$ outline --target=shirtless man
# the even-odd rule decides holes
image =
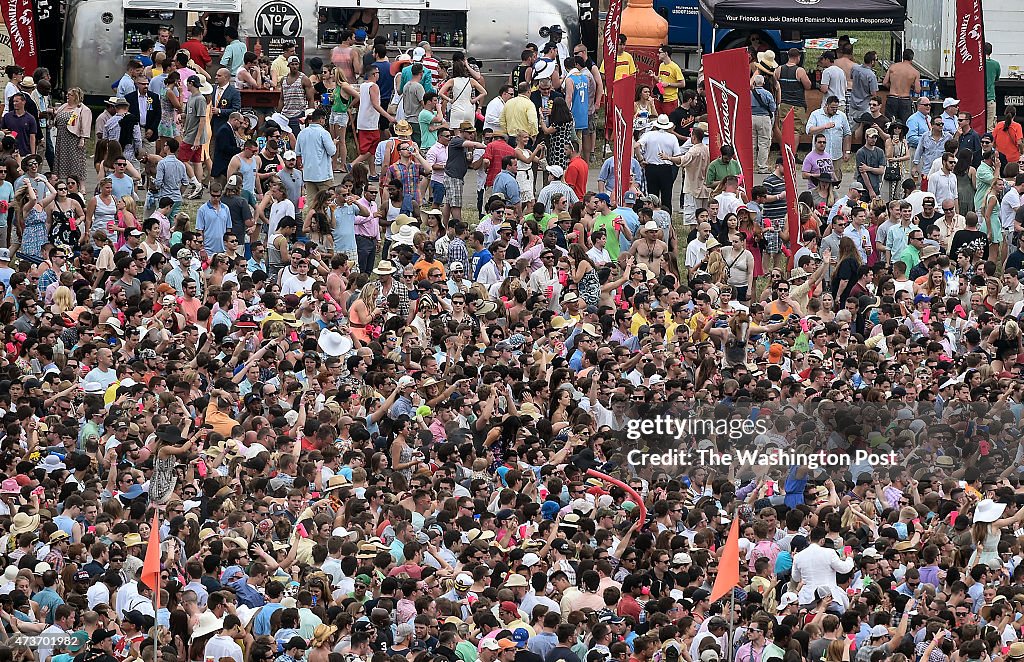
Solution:
[[[632,255],[636,257],[637,264],[645,266],[658,276],[664,274],[666,255],[668,251],[668,245],[660,238],[661,230],[655,221],[651,220],[645,223],[641,230],[641,238],[633,243],[623,256],[620,256],[620,260]]]
[[[842,69],[845,75],[847,83],[847,92],[846,97],[843,101],[845,107],[849,110],[849,95],[852,88],[852,72],[857,63],[854,59],[853,54],[853,48],[852,44],[843,44],[838,50],[838,57],[834,64]]]
[[[344,296],[350,264],[347,263],[343,254],[339,253],[332,256],[330,263],[331,270],[327,277],[327,288],[330,295],[336,303],[344,300]]]
[[[897,62],[890,66],[886,72],[881,86],[887,88],[889,92],[885,107],[885,115],[896,119],[905,124],[914,111],[911,94],[919,95],[921,91],[920,72],[913,66],[914,51],[908,48],[903,51],[903,58],[901,62]]]

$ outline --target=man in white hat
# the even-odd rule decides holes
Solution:
[[[943,130],[951,134],[958,134],[960,129],[959,124],[958,117],[960,109],[960,99],[950,98],[944,98],[943,105],[943,111],[940,116],[943,122]]]
[[[640,229],[640,236],[638,240],[634,241],[626,252],[626,255],[635,258],[637,265],[645,267],[655,274],[659,275],[663,273],[665,268],[665,259],[668,252],[668,245],[660,238],[661,230],[656,221],[648,220]]]
[[[634,146],[634,154],[644,169],[648,193],[659,197],[668,212],[672,212],[673,187],[678,171],[670,159],[682,155],[678,140],[671,130],[674,126],[666,114],[660,114],[652,125],[652,130],[644,134]]]
[[[564,173],[564,169],[560,166],[552,164],[547,166],[546,171],[550,178],[549,183],[541,189],[537,197],[537,202],[543,204],[547,213],[552,213],[552,198],[556,193],[560,193],[569,206],[579,201],[578,197],[573,189],[563,181]]]
[[[4,285],[5,291],[10,291],[10,279],[14,272],[10,267],[11,256],[10,255],[10,249],[6,248],[0,248],[0,282]],[[2,200],[3,188],[0,188],[0,198]],[[9,182],[4,182],[9,187]],[[0,233],[0,238],[2,238],[2,233]]]

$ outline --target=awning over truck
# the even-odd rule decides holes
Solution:
[[[241,13],[241,0],[123,0],[123,9],[174,11],[186,11],[202,13],[208,12],[223,13]]]
[[[318,7],[390,10],[422,10],[445,11],[469,11],[469,0],[317,0]]]
[[[793,30],[809,33],[816,31],[880,30],[902,30],[906,19],[906,8],[897,0],[700,0],[701,11],[716,27],[745,28],[755,26],[768,29]]]

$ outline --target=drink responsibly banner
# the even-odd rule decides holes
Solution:
[[[961,112],[970,114],[973,128],[980,134],[986,133],[986,109],[984,31],[981,0],[957,0],[956,5],[957,18],[954,79]]]

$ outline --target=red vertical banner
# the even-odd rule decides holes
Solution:
[[[627,46],[626,50],[632,55],[637,71],[637,85],[645,84],[655,88],[658,81],[658,76],[660,65],[659,54],[660,46]]]
[[[36,14],[32,0],[6,0],[0,3],[0,11],[10,36],[10,47],[13,54],[14,62],[25,69],[29,76],[38,66],[38,48],[36,30]]]
[[[960,111],[971,114],[973,128],[979,133],[986,133],[986,91],[984,41],[984,28],[982,10],[982,0],[956,0],[957,15],[954,77],[957,97],[960,101]]]
[[[627,76],[613,82],[611,89],[614,91],[611,118],[613,146],[613,164],[616,184],[614,198],[615,204],[621,204],[624,192],[629,189],[631,182],[631,167],[633,147],[634,100],[636,85],[636,76]]]
[[[793,256],[799,248],[801,238],[799,214],[797,204],[797,197],[795,127],[794,110],[791,108],[784,119],[782,126],[782,147],[787,208],[787,226],[790,238],[789,243]]]
[[[704,55],[702,59],[706,94],[710,137],[710,155],[712,159],[719,158],[721,145],[733,145],[740,163],[744,181],[742,187],[748,191],[753,184],[753,145],[749,61],[747,49],[739,48]]]
[[[606,115],[605,132],[606,140],[613,135],[613,128],[607,118],[611,116],[614,105],[614,84],[617,65],[616,49],[621,25],[622,10],[626,0],[610,0],[601,42],[602,54],[602,59],[605,75],[605,91]]]

